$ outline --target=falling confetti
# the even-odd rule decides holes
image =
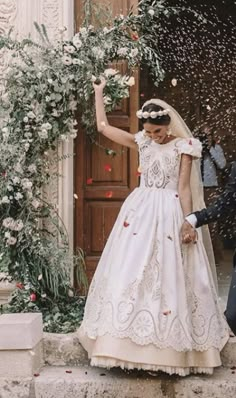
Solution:
[[[175,86],[173,87],[177,86],[177,79],[173,78],[171,81],[172,86]]]
[[[112,198],[113,194],[113,192],[112,191],[108,191],[105,193],[105,197],[108,198]]]
[[[104,170],[108,172],[111,172],[112,170],[112,168],[110,164],[106,164],[104,167]]]
[[[164,312],[163,310],[163,315],[165,315],[166,316],[171,314],[171,310],[165,310]]]
[[[88,178],[87,181],[87,185],[91,185],[93,183],[93,179],[92,178]]]

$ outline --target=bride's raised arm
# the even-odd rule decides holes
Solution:
[[[97,130],[105,136],[111,140],[117,143],[130,148],[137,149],[137,146],[134,140],[134,136],[131,134],[125,131],[109,125],[105,110],[103,96],[103,92],[106,82],[103,77],[100,84],[93,83],[95,94],[96,117],[97,123]]]

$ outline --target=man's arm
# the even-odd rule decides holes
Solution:
[[[232,211],[236,209],[236,160],[232,165],[230,174],[229,179],[224,192],[218,197],[212,205],[207,208],[197,212],[193,213],[185,218],[186,221],[185,224],[190,224],[189,227],[199,227],[205,224],[216,221],[228,214]],[[187,228],[187,225],[184,226]]]
[[[193,213],[196,217],[197,221],[196,223],[196,227],[199,227],[205,224],[207,224],[218,220],[222,218],[227,214],[236,208],[236,192],[232,192],[227,190],[219,196],[212,205],[207,208],[201,210]]]

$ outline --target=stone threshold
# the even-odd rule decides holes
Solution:
[[[212,376],[207,376],[201,375],[184,377],[170,376],[164,374],[155,376],[150,376],[145,372],[137,372],[133,371],[128,374],[120,369],[114,369],[109,371],[87,366],[82,366],[78,367],[44,367],[38,376],[30,380],[13,381],[0,379],[0,398],[100,398],[197,398],[220,398],[224,397],[229,398],[235,398],[236,390],[236,374],[229,369],[223,368],[217,369]]]
[[[44,333],[43,340],[44,358],[46,365],[55,366],[65,366],[69,365],[73,366],[82,365],[86,365],[89,363],[86,352],[80,344],[78,336],[76,332],[74,333],[66,334],[62,334]],[[221,354],[222,364],[225,367],[229,367],[236,366],[236,337],[228,339],[229,341],[224,348]]]

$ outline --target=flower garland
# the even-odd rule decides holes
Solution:
[[[2,89],[0,102],[2,118],[0,128],[0,225],[0,253],[1,258],[0,269],[7,269],[9,273],[18,283],[27,308],[36,302],[37,309],[44,308],[47,302],[70,295],[71,290],[69,274],[70,265],[73,260],[69,254],[67,235],[56,210],[42,198],[42,187],[51,182],[50,167],[52,163],[50,151],[56,149],[58,142],[76,138],[78,129],[77,121],[78,115],[87,134],[96,142],[95,133],[95,113],[93,103],[93,89],[92,82],[102,74],[107,80],[104,99],[108,113],[125,97],[129,97],[129,89],[135,82],[131,71],[142,62],[148,64],[156,85],[164,76],[154,44],[158,35],[158,19],[169,12],[179,12],[176,8],[170,9],[164,8],[164,1],[143,1],[139,3],[139,14],[129,13],[127,17],[118,15],[109,26],[96,29],[91,25],[82,26],[71,40],[62,40],[54,45],[50,43],[45,27],[35,24],[41,39],[37,44],[28,38],[21,41],[13,40],[10,35],[0,37],[0,48],[7,48],[12,56]],[[119,62],[127,62],[128,73],[122,76],[118,70]],[[57,233],[52,233],[50,228],[44,226],[49,224],[57,228]],[[114,151],[104,147],[108,155],[114,155]],[[60,246],[57,241],[58,231],[60,235]],[[110,64],[118,65],[111,69]],[[23,304],[18,307],[24,310]]]

